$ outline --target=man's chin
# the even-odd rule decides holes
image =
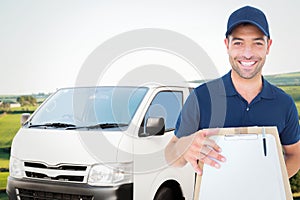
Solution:
[[[251,69],[252,70],[248,69],[247,70],[243,69],[245,70],[236,71],[239,76],[244,79],[251,79],[255,77],[259,72],[254,71]]]

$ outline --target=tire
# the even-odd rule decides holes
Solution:
[[[174,200],[181,199],[180,197],[176,197],[172,189],[168,187],[167,187],[163,186],[165,187],[160,188],[158,192],[155,196],[154,200]]]

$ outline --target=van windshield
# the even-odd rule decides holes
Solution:
[[[60,89],[47,100],[37,111],[27,125],[30,127],[49,127],[56,128],[79,127],[94,127],[99,124],[101,128],[106,127],[111,128],[121,126],[125,126],[129,124],[146,93],[149,88],[143,87],[90,87],[86,88],[72,88]]]

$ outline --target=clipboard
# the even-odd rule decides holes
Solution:
[[[221,163],[221,169],[216,169],[208,165],[198,164],[203,170],[203,176],[197,175],[195,185],[194,200],[245,200],[293,200],[292,196],[281,145],[276,127],[240,127],[238,128],[221,128],[217,134],[210,137],[222,148],[222,153],[227,159],[226,163]]]

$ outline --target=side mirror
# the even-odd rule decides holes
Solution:
[[[23,124],[24,126],[24,124],[28,119],[30,117],[30,113],[23,113],[21,116],[20,122],[22,126]]]
[[[165,123],[164,118],[160,117],[158,118],[148,118],[146,124],[146,133],[148,136],[151,135],[163,135],[165,131]]]

